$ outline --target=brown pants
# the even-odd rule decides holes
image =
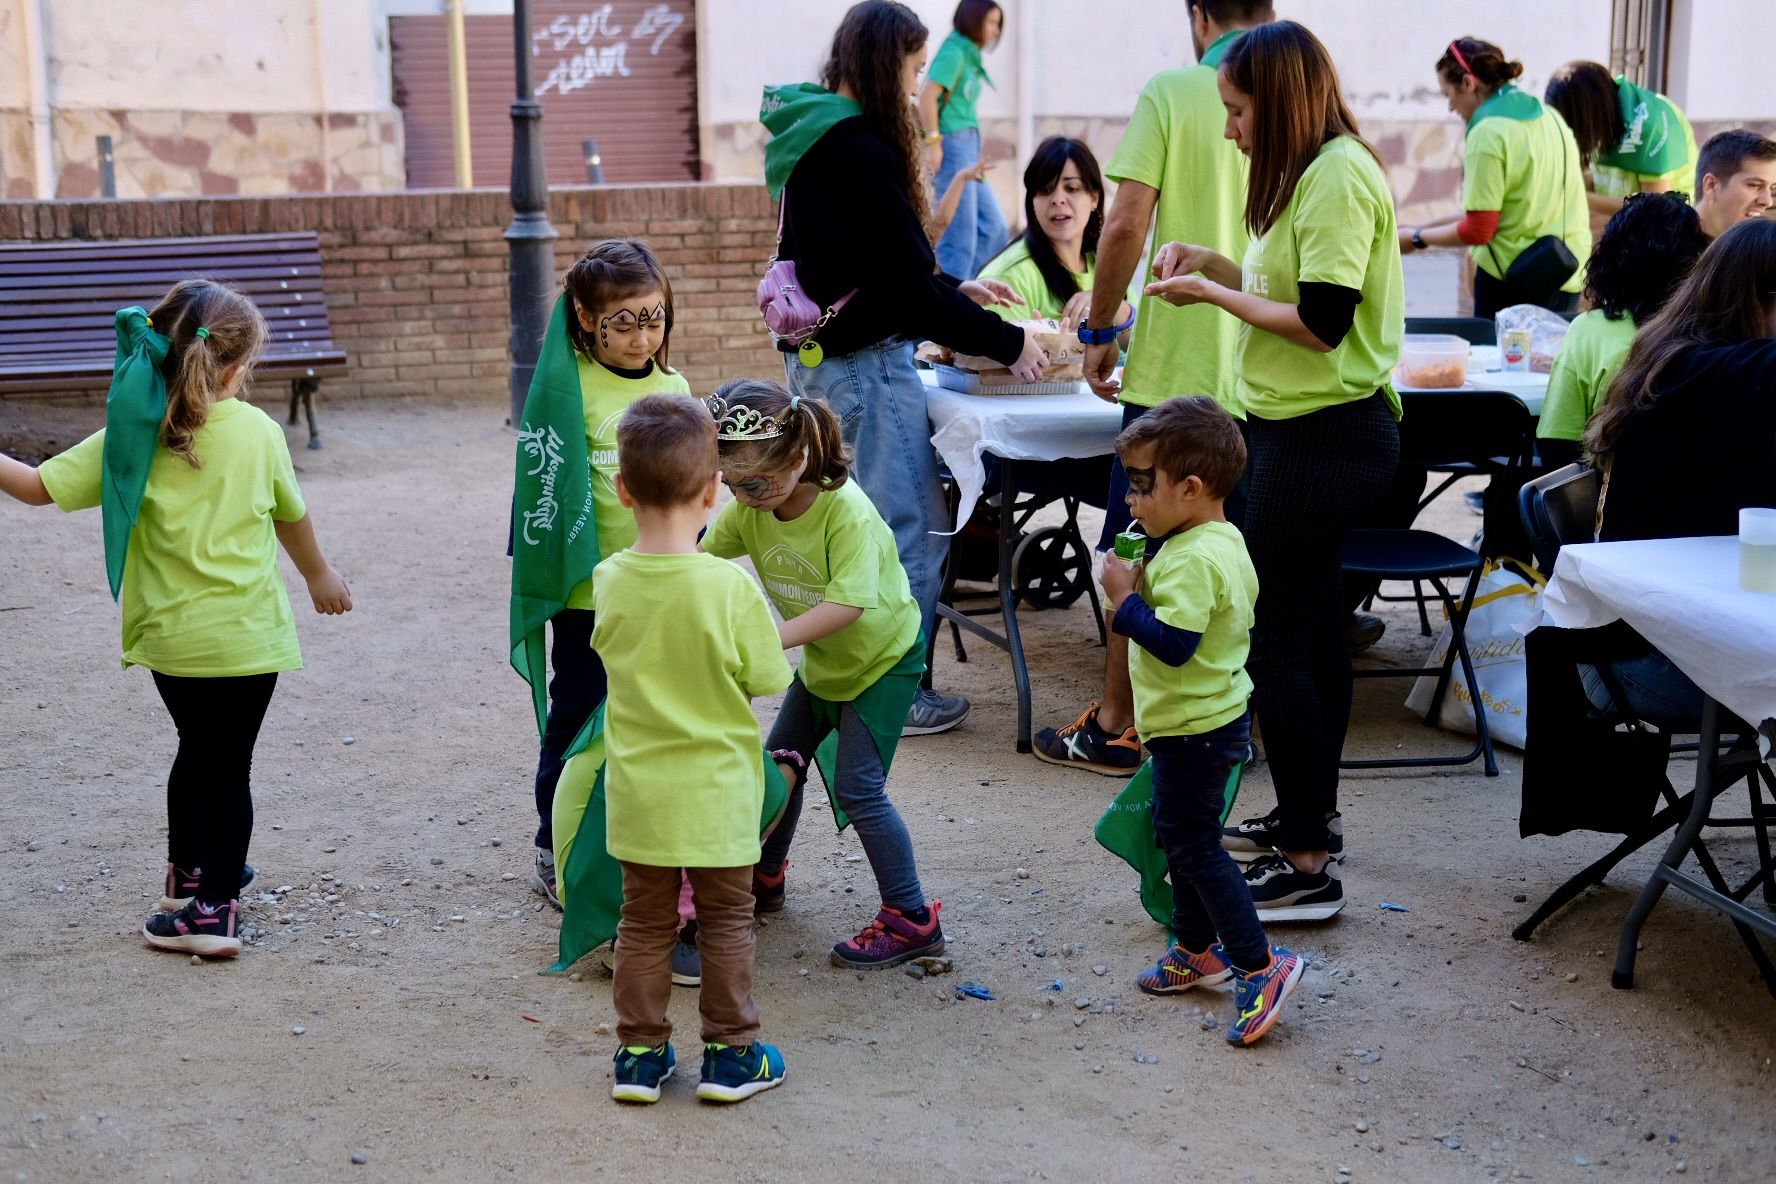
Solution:
[[[624,895],[615,949],[613,1000],[618,1019],[618,1038],[623,1045],[655,1047],[667,1041],[672,1031],[667,1012],[672,989],[669,961],[678,930],[681,869],[622,862]],[[702,971],[699,1005],[702,1041],[744,1046],[753,1043],[759,1035],[759,1016],[752,994],[754,948],[752,866],[724,868],[686,868],[695,906]]]

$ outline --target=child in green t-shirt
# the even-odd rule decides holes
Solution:
[[[1269,944],[1244,878],[1220,841],[1226,779],[1249,745],[1251,681],[1244,670],[1259,587],[1241,535],[1225,518],[1223,502],[1245,468],[1245,447],[1236,421],[1210,397],[1198,396],[1166,400],[1120,433],[1115,447],[1129,478],[1128,506],[1151,540],[1140,572],[1111,556],[1101,579],[1113,612],[1111,627],[1131,640],[1129,655],[1137,729],[1151,756],[1155,838],[1165,853],[1174,892],[1173,945],[1136,983],[1146,993],[1166,994],[1235,979],[1236,1014],[1226,1036],[1233,1045],[1252,1045],[1271,1028],[1304,969],[1299,955]]]
[[[617,428],[624,411],[638,399],[652,393],[691,394],[687,380],[668,365],[673,306],[669,282],[657,258],[644,242],[636,239],[608,239],[594,244],[566,273],[562,285],[568,308],[565,332],[575,357],[591,475],[598,555],[608,557],[632,544],[636,534],[635,518],[617,499],[614,483],[619,459]],[[605,671],[589,643],[593,625],[593,578],[571,589],[565,607],[551,619],[553,676],[549,685],[550,703],[534,777],[534,799],[539,818],[531,879],[532,890],[560,909],[551,822],[554,796],[568,749],[606,694]],[[695,947],[686,943],[675,951],[675,967],[685,981],[695,982]]]
[[[848,477],[849,458],[837,416],[825,403],[794,396],[771,380],[738,380],[722,386],[708,402],[715,418],[724,480],[736,495],[703,539],[703,550],[724,557],[748,556],[783,621],[780,632],[783,648],[805,647],[801,666],[771,729],[767,748],[799,754],[804,766],[836,731],[836,759],[822,763],[839,825],[853,823],[878,882],[882,907],[857,936],[833,946],[833,964],[861,969],[881,968],[944,950],[938,900],[927,904],[917,873],[909,831],[885,792],[887,774],[925,663],[920,616],[890,530],[868,497]],[[785,860],[802,802],[804,777],[794,780],[783,818],[766,843],[753,878],[759,911],[780,910],[785,894]]]
[[[705,1052],[698,1097],[731,1103],[783,1082],[783,1058],[775,1047],[758,1041],[759,1016],[751,991],[754,941],[751,875],[757,861],[764,784],[758,725],[749,700],[781,691],[791,678],[768,608],[754,584],[733,566],[698,551],[697,539],[718,496],[714,427],[704,405],[685,395],[647,395],[625,411],[616,433],[621,456],[615,492],[636,521],[635,539],[596,567],[592,642],[610,679],[604,719],[607,849],[622,866],[623,900],[615,947],[613,1003],[619,1021],[613,1098],[652,1103],[676,1067],[667,1014],[681,877],[689,879],[697,916],[702,969],[699,1003]]]

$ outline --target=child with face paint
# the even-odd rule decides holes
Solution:
[[[724,480],[734,495],[702,540],[702,550],[726,558],[748,555],[783,622],[779,631],[784,648],[804,647],[802,662],[765,744],[782,761],[789,752],[803,769],[819,758],[839,825],[854,824],[878,883],[882,908],[857,936],[832,947],[834,965],[873,970],[944,950],[938,903],[923,897],[908,829],[886,794],[885,783],[897,741],[926,663],[920,616],[889,528],[866,494],[849,477],[850,457],[837,415],[823,402],[801,398],[768,380],[739,380],[723,385],[710,400]],[[755,908],[762,913],[783,908],[787,854],[802,804],[806,773],[793,779],[783,818],[766,840],[754,877]],[[836,750],[825,744],[836,733]]]
[[[599,555],[608,557],[633,545],[637,530],[634,513],[620,503],[614,486],[619,464],[616,428],[628,407],[648,394],[691,394],[688,382],[667,364],[673,313],[671,287],[657,258],[643,241],[632,239],[609,239],[593,245],[567,272],[563,284],[567,310],[565,328],[578,371]],[[559,910],[551,818],[555,793],[568,748],[607,693],[606,671],[590,644],[594,620],[592,578],[574,587],[564,608],[552,618],[550,701],[535,778],[535,801],[539,818],[531,886]],[[674,952],[678,982],[695,985],[695,951],[688,947]]]

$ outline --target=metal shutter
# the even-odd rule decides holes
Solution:
[[[542,130],[547,177],[554,186],[586,183],[582,140],[597,139],[607,181],[614,183],[697,180],[700,176],[697,116],[694,0],[619,0],[595,5],[588,0],[540,0],[532,5],[533,78],[543,110]],[[405,119],[407,185],[413,188],[454,187],[446,18],[440,16],[403,16],[390,18],[394,99]],[[510,105],[514,96],[513,21],[509,16],[468,16],[465,25],[474,185],[496,187],[509,185],[511,162]]]

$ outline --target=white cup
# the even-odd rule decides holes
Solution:
[[[1739,510],[1740,572],[1740,586],[1747,591],[1776,594],[1776,508],[1746,507]]]

